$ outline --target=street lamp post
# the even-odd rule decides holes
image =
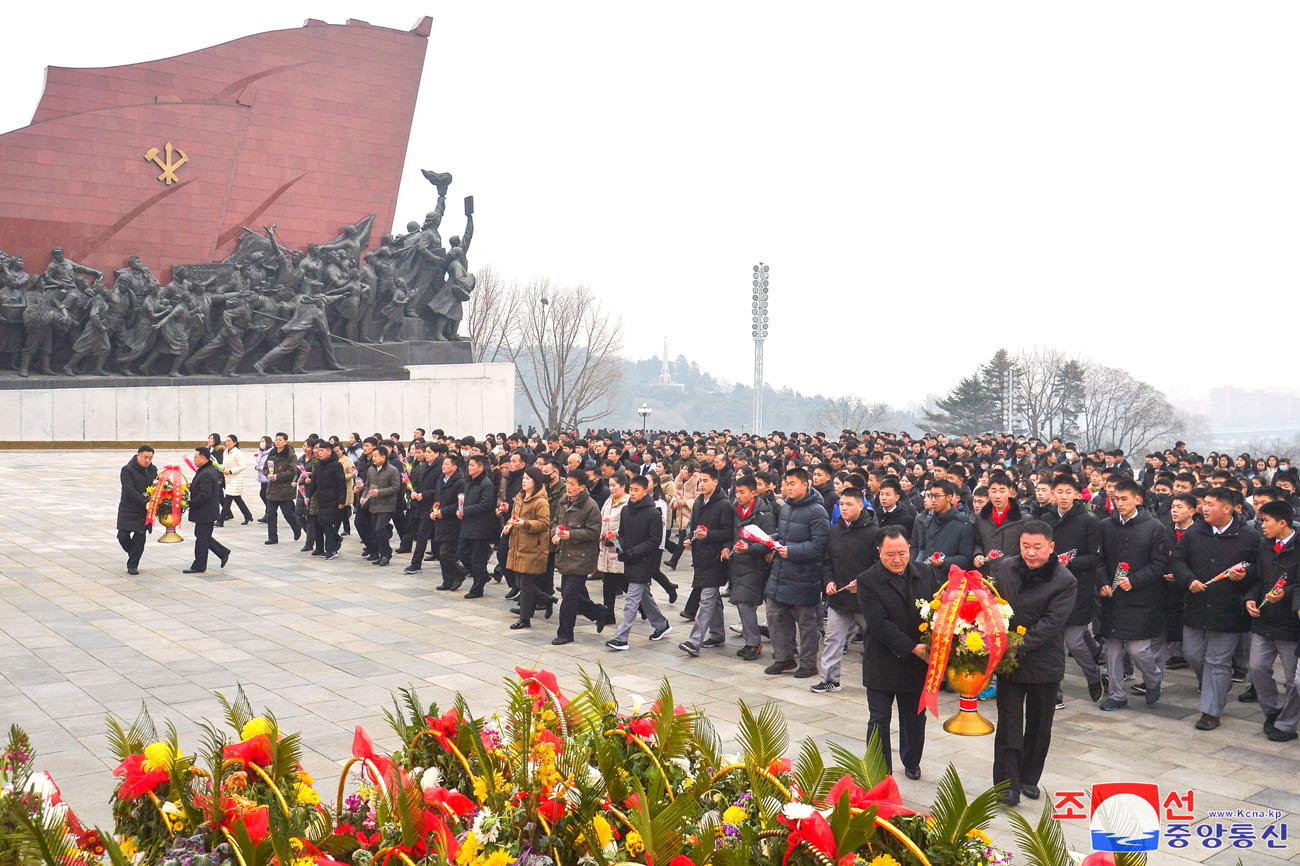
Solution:
[[[652,412],[651,408],[643,401],[640,407],[636,410],[642,419],[642,431],[644,437],[647,427],[647,421],[648,417]]]
[[[752,335],[754,342],[754,360],[753,433],[758,434],[762,429],[763,374],[763,357],[764,341],[768,334],[768,266],[761,262],[753,267],[752,320]]]

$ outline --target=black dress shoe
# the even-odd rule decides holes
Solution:
[[[999,798],[999,803],[1005,807],[1012,808],[1018,807],[1020,800],[1019,792],[1008,790],[1003,792]]]
[[[520,595],[520,591],[517,587],[511,589],[506,593],[505,598],[507,600],[514,600]]]
[[[1253,684],[1237,697],[1238,702],[1249,703],[1254,703],[1258,701],[1257,693]]]
[[[919,780],[921,777],[921,772],[919,767],[914,767],[910,768],[905,768],[905,777],[911,780]]]
[[[375,563],[376,565],[381,566],[386,566],[390,564],[391,560],[391,556],[384,556]]]
[[[242,521],[240,525],[247,525],[252,522],[254,522],[250,519],[244,519],[246,520]]]
[[[602,632],[609,625],[613,623],[613,618],[606,610],[602,608],[600,613],[597,618],[596,623],[596,630],[598,634]]]
[[[574,643],[574,638],[568,637],[556,636],[551,642],[552,645],[559,646]]]
[[[220,567],[224,569],[229,561],[231,554],[232,553],[228,551],[224,556],[219,557]]]
[[[545,606],[545,619],[551,619],[554,611],[555,599],[551,597],[547,602]]]
[[[312,545],[308,544],[300,548],[300,551],[307,552],[313,550]]]
[[[1023,796],[1031,800],[1037,800],[1040,798],[1041,792],[1037,785],[1024,784],[1021,788],[1021,792]]]
[[[480,589],[473,589],[464,595],[464,599],[475,599],[483,597],[483,591]]]
[[[318,550],[313,550],[311,556],[324,556],[324,549]]]
[[[420,566],[411,565],[403,569],[403,573],[408,574],[413,574],[421,572],[422,570]]]
[[[273,545],[278,544],[278,540],[268,540],[263,543],[266,545]]]
[[[203,573],[206,569],[185,569],[182,573],[186,574],[190,574]]]
[[[667,591],[668,602],[671,604],[675,604],[678,597],[678,586],[674,583],[669,583]]]
[[[701,642],[701,648],[712,648],[722,646],[726,643],[725,639],[719,638],[707,638]]]
[[[133,566],[128,566],[127,571],[128,575],[138,575],[138,569]]]
[[[1296,740],[1298,736],[1296,732],[1292,731],[1287,731],[1273,727],[1266,735],[1269,740],[1275,742],[1286,742]]]
[[[520,619],[508,627],[512,630],[530,629],[531,625],[530,620]]]
[[[402,546],[397,549],[394,553],[401,555],[406,554],[410,554],[412,551],[409,546]]]
[[[799,669],[801,670],[796,670],[793,676],[798,679],[805,679],[815,677],[818,673],[816,669]]]

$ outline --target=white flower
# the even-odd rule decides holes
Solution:
[[[723,754],[721,758],[723,766],[728,766],[743,763],[740,754],[737,753]]]
[[[26,790],[38,794],[43,800],[52,798],[57,793],[57,789],[52,779],[47,772],[41,772],[30,777]]]
[[[631,703],[631,711],[632,715],[638,715],[643,705],[649,704],[649,701],[641,695],[636,693],[629,693],[629,699]]]
[[[783,806],[782,811],[787,820],[797,821],[807,819],[816,811],[812,805],[795,802],[788,802]]]
[[[678,767],[686,773],[689,774],[691,770],[691,763],[686,757],[678,756],[670,759],[669,763]]]
[[[442,771],[436,767],[431,767],[423,771],[425,772],[420,776],[422,788],[427,791],[432,790],[440,786],[443,778]]]
[[[602,853],[607,861],[615,861],[618,850],[618,844],[612,840],[602,848]]]

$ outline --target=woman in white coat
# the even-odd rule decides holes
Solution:
[[[242,525],[250,524],[253,520],[251,512],[244,500],[246,470],[248,466],[238,446],[238,438],[231,433],[225,439],[225,452],[222,464],[222,468],[225,479],[223,514],[223,519],[233,519],[232,505],[237,505],[244,518]]]

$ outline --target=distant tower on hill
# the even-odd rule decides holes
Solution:
[[[665,336],[664,343],[663,353],[661,357],[661,371],[659,375],[657,383],[658,387],[668,389],[684,389],[683,385],[673,381],[669,366],[668,357],[668,342]]]

